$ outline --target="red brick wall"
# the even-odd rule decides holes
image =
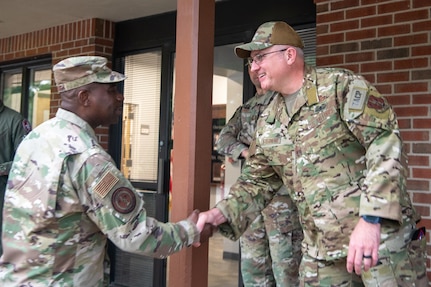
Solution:
[[[430,249],[430,239],[431,221],[430,210],[431,198],[430,191],[431,169],[430,163],[431,147],[431,6],[431,0],[314,0],[317,10],[317,65],[322,66],[334,66],[345,67],[363,75],[378,88],[381,93],[387,96],[389,102],[393,105],[398,117],[402,135],[409,158],[409,174],[408,187],[416,207],[423,217],[421,224],[427,227],[428,249]]]
[[[314,0],[317,10],[317,65],[322,66],[336,66],[348,68],[363,75],[377,87],[381,93],[385,94],[397,112],[402,134],[409,157],[409,176],[408,187],[416,207],[423,216],[422,223],[431,231],[431,197],[430,193],[431,173],[430,157],[431,153],[431,37],[430,0]],[[76,55],[99,55],[111,58],[114,35],[114,23],[98,19],[90,19],[8,38],[0,39],[0,62],[23,59],[39,55],[51,54],[53,64],[66,57]],[[51,103],[51,117],[59,106],[59,96],[53,87]],[[101,143],[106,147],[108,143],[108,128],[99,128],[97,132]]]
[[[113,47],[114,33],[114,23],[109,21],[98,19],[89,19],[77,22],[49,28],[42,30],[0,39],[0,62],[18,61],[28,59],[32,57],[51,54],[52,60],[52,66],[66,57],[82,55],[95,55],[107,57],[111,61]],[[51,99],[50,114],[52,118],[60,105],[60,98],[54,86],[51,91]],[[108,143],[108,127],[99,127],[96,132],[103,147],[107,149]],[[55,81],[52,79],[53,87]]]

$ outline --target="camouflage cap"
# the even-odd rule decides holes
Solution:
[[[234,49],[236,55],[241,58],[247,58],[250,56],[250,52],[253,51],[265,49],[270,47],[274,45],[288,45],[297,47],[303,49],[304,45],[303,41],[296,31],[292,27],[286,23],[281,21],[274,22],[268,22],[261,25],[259,27],[256,31],[251,42],[237,46]]]
[[[77,57],[71,57],[61,61],[53,67],[54,78],[59,92],[63,92],[83,86],[92,83],[114,83],[123,81],[127,78],[123,74],[113,71],[107,67],[107,58],[96,56],[79,56]]]

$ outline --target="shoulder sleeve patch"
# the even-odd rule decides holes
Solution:
[[[106,196],[111,190],[119,180],[111,171],[107,171],[103,176],[99,183],[94,187],[94,192],[100,196],[102,198],[106,197]]]
[[[351,94],[349,106],[349,109],[354,110],[363,110],[366,97],[367,97],[367,89],[362,87],[354,86],[352,91]]]
[[[111,197],[112,207],[113,205],[114,210],[118,212],[123,214],[127,214],[133,211],[136,205],[136,197],[134,193],[131,189],[124,187],[120,187],[114,191]]]

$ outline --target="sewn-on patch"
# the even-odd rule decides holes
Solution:
[[[350,97],[349,109],[358,110],[363,110],[365,101],[367,94],[367,89],[361,88],[356,86],[354,87],[353,88],[351,98]]]
[[[104,198],[111,190],[119,180],[112,172],[109,171],[105,173],[103,177],[100,181],[94,188],[94,192],[97,194],[102,198]]]
[[[25,133],[29,133],[32,129],[32,127],[30,123],[27,119],[25,119],[22,121],[22,125],[24,129],[27,132]]]
[[[384,99],[375,97],[376,96],[371,95],[367,103],[367,107],[371,108],[369,109],[374,109],[379,112],[384,111],[387,109],[386,103],[385,103]]]
[[[121,213],[124,214],[131,213],[129,212],[133,211],[136,205],[136,199],[135,195],[131,189],[125,187],[121,187],[114,191],[112,195],[111,200],[113,207],[116,211]]]
[[[277,137],[278,138],[266,138],[262,139],[262,145],[276,145],[281,143],[281,138]]]

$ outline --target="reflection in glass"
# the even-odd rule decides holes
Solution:
[[[21,113],[21,101],[22,77],[22,73],[18,72],[10,72],[4,74],[3,101],[4,105],[17,111]]]
[[[51,70],[49,69],[44,70],[34,71],[31,75],[31,81],[29,89],[28,114],[28,118],[34,127],[49,119],[50,106],[51,86]]]
[[[124,98],[123,117],[122,150],[121,170],[130,180],[134,181],[157,182],[158,160],[159,123],[160,111],[160,95],[161,51],[154,51],[135,55],[127,56],[125,62],[125,73],[128,77],[124,85]]]

